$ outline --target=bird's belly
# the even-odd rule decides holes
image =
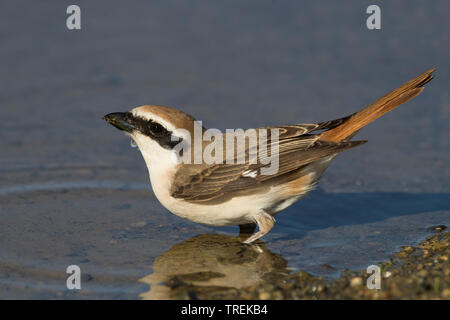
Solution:
[[[259,211],[263,210],[270,214],[274,215],[292,204],[304,196],[306,192],[286,198],[280,187],[274,187],[267,192],[258,194],[236,197],[222,203],[210,204],[193,203],[180,199],[173,198],[168,194],[155,193],[158,199],[164,207],[176,215],[187,219],[194,222],[215,226],[224,226],[244,224],[254,222],[254,217]]]
[[[222,203],[214,204],[202,204],[189,202],[181,199],[177,199],[170,197],[158,198],[165,207],[174,214],[192,221],[208,225],[217,226],[237,225],[242,224],[249,223],[254,221],[253,217],[260,209],[265,207],[269,203],[273,202],[267,196],[261,195],[257,195],[253,196],[237,197]]]

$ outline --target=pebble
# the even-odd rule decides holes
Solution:
[[[350,285],[351,287],[360,286],[363,284],[363,279],[360,277],[355,277],[350,280]]]
[[[270,298],[270,294],[267,292],[261,292],[259,295],[259,299],[262,300],[269,300]]]
[[[422,270],[418,272],[417,275],[421,277],[426,277],[428,273],[426,270]]]
[[[446,229],[448,227],[444,225],[439,225],[437,226],[433,226],[429,228],[429,230],[437,232],[440,232]]]
[[[404,252],[409,253],[413,252],[414,250],[411,246],[407,246],[409,247],[404,248]]]
[[[446,289],[442,291],[442,298],[446,299],[450,299],[450,289]]]

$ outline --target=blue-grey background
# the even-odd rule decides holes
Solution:
[[[385,259],[401,246],[415,243],[427,235],[429,225],[450,224],[450,145],[450,98],[449,21],[450,5],[449,1],[376,1],[382,12],[382,30],[366,29],[366,8],[374,1],[1,1],[0,9],[0,298],[136,298],[149,287],[138,280],[153,272],[154,259],[175,245],[201,233],[236,233],[236,228],[210,228],[188,222],[172,215],[157,202],[150,189],[146,167],[138,151],[130,148],[128,139],[100,119],[105,113],[124,111],[143,104],[161,104],[176,107],[193,115],[207,126],[221,129],[329,120],[351,114],[406,81],[432,67],[437,67],[435,78],[420,96],[360,131],[358,138],[370,140],[368,144],[338,156],[323,177],[316,191],[278,216],[276,226],[264,240],[269,250],[287,261],[288,267],[328,276],[338,275],[340,270],[362,268]],[[82,291],[70,292],[65,287],[65,267],[78,264],[84,274]],[[71,3],[81,6],[82,31],[69,31],[66,27],[66,9]]]

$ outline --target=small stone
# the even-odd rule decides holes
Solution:
[[[363,284],[363,279],[360,277],[355,277],[350,280],[350,285],[351,287],[360,286]]]
[[[259,299],[262,300],[269,300],[270,298],[270,294],[267,292],[261,292],[259,295]]]
[[[446,289],[442,291],[442,298],[446,299],[450,299],[450,289]]]
[[[409,247],[404,248],[404,252],[408,253],[408,254],[414,251],[414,250],[411,246],[407,246]]]
[[[273,293],[273,299],[277,300],[281,300],[283,299],[283,295],[281,291],[279,290],[275,291]],[[266,300],[268,299],[263,299]]]
[[[420,271],[416,274],[420,277],[426,277],[428,273],[426,270],[422,270]]]
[[[444,225],[436,225],[438,226],[433,226],[429,228],[430,231],[439,232],[440,232],[446,229],[448,227]]]

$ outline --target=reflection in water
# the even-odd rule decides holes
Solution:
[[[221,292],[227,292],[248,286],[253,285],[288,272],[286,260],[279,255],[270,252],[262,242],[258,242],[258,245],[249,245],[243,244],[236,238],[230,236],[215,234],[202,234],[176,245],[155,259],[153,267],[153,273],[139,280],[150,285],[150,290],[139,296],[144,299],[167,299],[196,298],[198,294],[204,294],[211,298],[219,298]]]

